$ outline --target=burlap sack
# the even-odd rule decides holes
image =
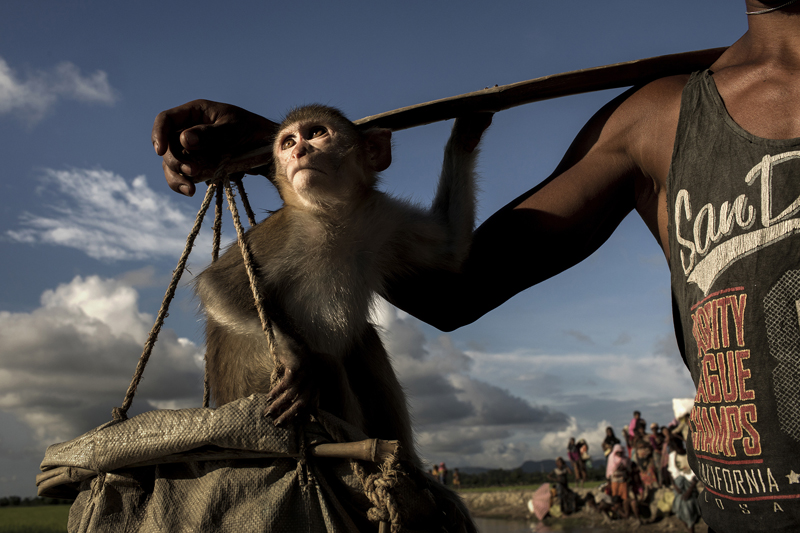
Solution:
[[[48,447],[37,481],[42,496],[76,498],[69,515],[68,532],[193,532],[200,533],[369,531],[377,529],[377,523],[367,521],[366,515],[372,506],[349,460],[310,457],[307,450],[319,444],[344,439],[357,442],[367,437],[357,429],[323,412],[301,428],[277,428],[262,414],[267,404],[263,395],[256,395],[213,409],[160,410],[145,413],[125,421],[106,424],[75,439]]]

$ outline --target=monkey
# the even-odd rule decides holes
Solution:
[[[291,110],[280,125],[273,144],[274,174],[272,178],[284,205],[246,233],[245,239],[257,264],[257,278],[274,331],[275,364],[269,352],[239,248],[233,245],[195,279],[195,288],[205,313],[208,375],[213,398],[218,406],[254,393],[266,393],[271,401],[266,413],[275,417],[275,424],[283,424],[305,410],[317,406],[362,429],[369,437],[399,441],[404,456],[420,467],[414,444],[410,417],[405,396],[375,326],[369,320],[372,302],[394,278],[425,268],[459,269],[468,253],[475,221],[476,201],[475,165],[480,137],[491,122],[491,113],[477,114],[456,120],[445,149],[443,166],[435,197],[429,210],[378,191],[379,173],[391,164],[391,130],[378,128],[360,130],[336,108],[314,104]],[[269,379],[276,363],[284,374],[274,387]]]

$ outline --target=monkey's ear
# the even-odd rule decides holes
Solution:
[[[371,169],[376,172],[382,171],[389,167],[392,161],[391,146],[391,142],[392,130],[384,128],[372,128],[364,132],[364,146],[366,153],[368,163]]]

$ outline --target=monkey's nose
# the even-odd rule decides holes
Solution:
[[[303,142],[297,144],[292,152],[292,157],[297,158],[305,156],[308,152],[307,145],[306,146]]]

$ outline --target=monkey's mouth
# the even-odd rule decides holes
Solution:
[[[299,167],[295,170],[295,174],[303,170],[311,170],[323,174],[327,175],[327,172],[324,171],[316,167],[312,166],[301,166],[303,167]]]
[[[328,174],[325,171],[316,167],[299,167],[296,172],[300,172],[302,170],[313,170],[314,172],[318,172],[322,174]]]

